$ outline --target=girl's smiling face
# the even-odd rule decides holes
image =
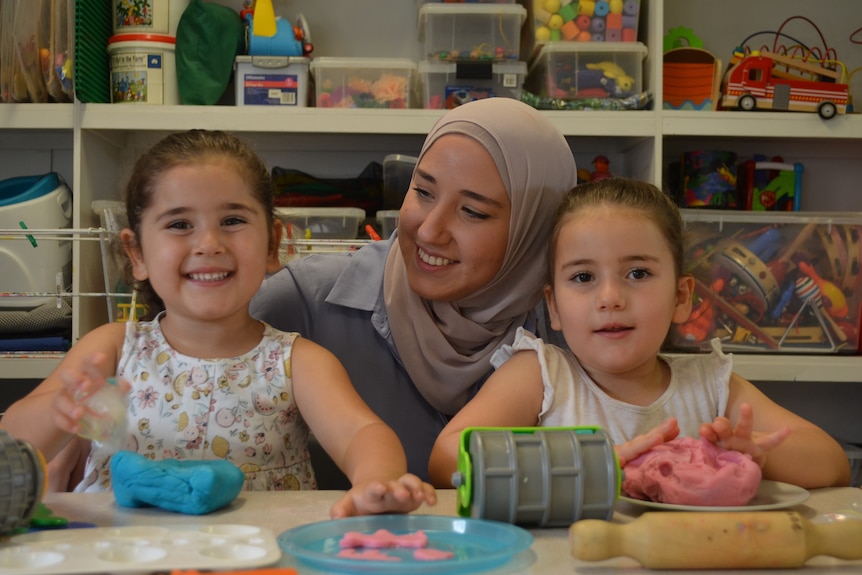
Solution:
[[[401,207],[398,228],[398,240],[405,263],[411,289],[423,298],[434,301],[456,301],[470,295],[489,283],[501,269],[508,245],[511,205],[506,189],[490,154],[475,139],[459,134],[447,134],[439,138],[425,153],[416,168],[407,194]]]
[[[267,259],[277,247],[270,242],[266,212],[230,159],[215,158],[210,161],[191,165],[180,165],[167,170],[157,181],[148,206],[140,221],[140,238],[128,229],[123,231],[123,240],[132,263],[133,276],[139,281],[147,279],[164,302],[169,314],[188,317],[198,321],[213,321],[239,314],[247,316],[249,302],[260,286],[265,276]]]
[[[667,241],[655,223],[641,211],[619,206],[600,205],[584,208],[568,217],[561,228],[554,260],[552,288],[546,290],[552,328],[563,330],[566,341],[592,378],[601,384],[603,374],[618,377],[654,367],[658,353],[672,323],[686,321],[690,312],[693,281],[690,277],[677,278],[673,256]]]

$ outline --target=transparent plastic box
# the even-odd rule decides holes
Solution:
[[[647,47],[639,43],[590,43],[552,42],[544,45],[531,63],[524,85],[525,89],[539,96],[568,100],[575,100],[591,98],[625,98],[644,91],[643,76],[643,63],[647,55]]]
[[[363,240],[355,241],[359,234],[359,229],[366,217],[365,211],[359,208],[343,207],[278,207],[275,211],[285,227],[279,255],[279,259],[283,263],[293,258],[316,253],[351,251],[368,242]]]
[[[862,284],[862,240],[862,216],[830,213],[764,212],[683,209],[686,226],[686,272],[693,275],[696,283],[693,310],[687,322],[672,327],[669,340],[671,349],[677,351],[708,351],[710,339],[718,337],[726,351],[759,353],[858,354]]]
[[[410,185],[414,169],[418,161],[418,157],[401,154],[389,154],[383,159],[383,210],[399,210]]]
[[[520,59],[521,28],[526,18],[526,9],[519,4],[435,3],[422,5],[419,11],[419,40],[423,46],[423,58],[429,60],[516,60]]]
[[[554,41],[589,42],[636,42],[638,38],[639,21],[641,8],[639,0],[537,0],[531,0],[529,5],[530,37],[535,46]]]
[[[380,236],[384,239],[389,238],[397,228],[400,217],[400,210],[382,210],[376,212],[375,218],[381,231]]]
[[[313,58],[310,64],[310,70],[315,82],[316,107],[328,108],[407,108],[414,107],[411,96],[415,80],[417,65],[411,59],[397,58],[325,57]]]
[[[418,70],[422,87],[423,107],[427,109],[451,109],[468,102],[491,97],[506,97],[518,99],[527,71],[526,62],[514,61],[473,63],[469,62],[454,62],[424,61],[419,63]]]

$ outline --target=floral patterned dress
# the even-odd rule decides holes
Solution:
[[[307,447],[309,430],[295,403],[291,377],[291,347],[298,334],[282,332],[266,324],[261,342],[252,350],[239,357],[208,360],[186,356],[173,349],[166,340],[160,328],[161,315],[151,322],[129,322],[117,375],[132,383],[127,423],[128,437],[125,448],[154,460],[171,458],[187,460],[225,459],[237,465],[246,474],[244,488],[248,490],[286,490],[317,489]],[[76,488],[77,493],[110,490],[110,453],[95,441],[87,462],[83,481]]]

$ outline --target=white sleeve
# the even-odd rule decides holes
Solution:
[[[554,406],[556,398],[564,397],[568,400],[572,394],[566,389],[570,384],[572,377],[571,370],[565,358],[565,352],[553,345],[545,344],[542,340],[523,328],[518,328],[512,345],[506,345],[492,355],[491,363],[497,368],[519,351],[533,351],[537,353],[537,357],[540,364],[543,386],[543,397],[539,420],[540,424],[544,424],[542,419]],[[555,384],[561,386],[560,390],[555,389]]]

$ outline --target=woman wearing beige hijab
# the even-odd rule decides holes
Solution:
[[[251,306],[252,315],[282,330],[297,331],[332,351],[342,361],[361,397],[398,433],[407,454],[409,472],[428,478],[428,458],[435,439],[450,417],[476,392],[492,370],[490,357],[501,345],[512,342],[518,326],[535,330],[534,309],[541,300],[546,249],[552,216],[563,195],[576,184],[576,166],[566,139],[546,117],[525,104],[505,98],[488,98],[459,106],[442,117],[427,136],[401,209],[398,230],[389,240],[376,242],[348,255],[318,255],[296,260],[266,280]]]

